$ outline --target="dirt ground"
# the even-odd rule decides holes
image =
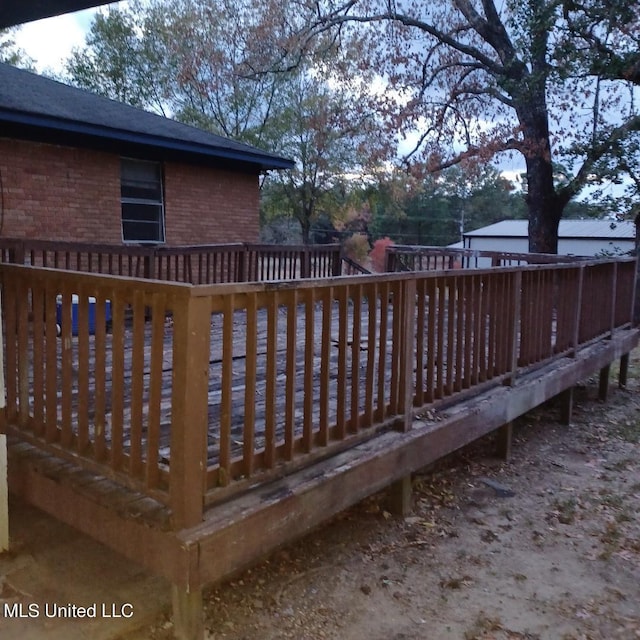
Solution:
[[[628,387],[617,389],[617,371],[612,375],[609,399],[605,405],[597,401],[597,376],[583,382],[576,391],[573,423],[565,427],[558,422],[558,408],[550,403],[517,421],[511,461],[495,459],[490,437],[466,449],[414,477],[414,510],[408,518],[395,517],[385,510],[385,495],[377,495],[344,513],[299,542],[280,551],[259,566],[206,593],[206,625],[209,639],[243,640],[292,638],[298,640],[436,640],[446,638],[468,640],[546,639],[551,640],[640,639],[640,352],[632,356]],[[171,638],[171,624],[166,615],[125,640]]]

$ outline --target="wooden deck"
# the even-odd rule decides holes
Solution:
[[[570,416],[572,387],[583,377],[600,371],[602,396],[606,395],[610,364],[619,358],[624,380],[627,355],[638,343],[639,331],[631,326],[636,261],[613,259],[402,273],[275,282],[196,285],[0,264],[4,306],[7,406],[0,425],[10,438],[10,487],[35,503],[173,582],[178,636],[191,640],[202,635],[198,615],[200,587],[235,571],[363,497],[390,484],[396,488],[399,509],[406,508],[410,473],[503,424],[562,392],[565,418]]]
[[[90,333],[87,343],[88,358],[83,367],[80,363],[81,341],[77,335],[67,337],[72,376],[64,375],[63,349],[56,349],[56,397],[63,397],[62,380],[70,377],[71,387],[66,411],[78,417],[84,401],[88,426],[88,440],[96,441],[96,414],[101,411],[104,425],[103,444],[107,451],[113,449],[114,390],[119,383],[123,387],[120,405],[122,428],[122,453],[129,458],[132,448],[131,429],[135,407],[132,394],[135,351],[133,323],[127,322],[123,330],[122,374],[118,382],[113,378],[114,362],[113,335],[107,331],[104,336],[104,397],[97,397],[92,379],[98,365],[96,337]],[[214,312],[211,316],[207,399],[208,411],[207,466],[216,468],[220,461],[220,425],[222,414],[224,348],[231,351],[229,415],[231,459],[242,459],[247,418],[247,319],[244,313],[235,313],[225,343],[223,314]],[[293,440],[301,443],[304,432],[304,400],[319,398],[323,381],[322,342],[314,342],[312,358],[307,364],[305,340],[308,330],[304,304],[295,309],[295,356],[288,355],[287,333],[275,331],[275,361],[269,365],[275,370],[275,385],[282,388],[289,383],[297,401],[293,409]],[[267,412],[267,357],[270,320],[286,328],[288,309],[282,308],[272,320],[265,309],[256,311],[255,342],[255,383],[253,387],[252,419],[254,426],[254,451],[259,455],[265,451]],[[169,314],[165,320],[162,338],[162,384],[159,396],[159,437],[158,450],[160,467],[167,475],[170,463],[173,359],[173,321]],[[340,329],[338,318],[333,316],[329,332],[330,349],[323,383],[329,386],[324,390],[329,400],[324,418],[329,424],[337,424],[340,368]],[[380,349],[379,337],[375,335],[371,342],[361,316],[359,332],[358,357],[355,362],[352,338],[346,338],[346,378],[364,379],[368,368],[374,369],[374,378],[378,378],[377,362],[369,363],[369,355]],[[150,356],[154,325],[151,317],[147,316],[144,325],[144,365],[142,369],[142,405],[149,407],[151,370]],[[441,372],[427,353],[421,364],[425,379],[436,380],[440,374],[442,390],[452,387],[457,362]],[[274,402],[276,448],[284,444],[287,409],[284,405],[282,399]],[[386,336],[385,361],[381,371],[384,376],[382,394],[388,398],[391,388],[391,354],[393,350],[392,336]],[[366,386],[354,386],[351,400],[354,413],[358,413],[368,400]],[[314,304],[312,334],[322,336],[322,304]],[[313,425],[320,425],[320,404],[312,400],[310,420]],[[347,335],[354,334],[354,310],[350,305],[347,311]],[[89,374],[88,396],[83,399],[80,369]],[[393,309],[387,309],[384,321],[390,327],[393,322]],[[482,357],[489,358],[487,345],[490,337],[487,331]],[[78,422],[72,423],[72,436],[80,437]],[[57,423],[63,420],[62,403],[57,408]],[[361,310],[364,318],[370,315],[365,299]],[[29,385],[34,385],[34,370],[29,369]],[[141,446],[146,449],[145,430],[143,426]],[[447,336],[442,333],[443,349],[446,353]],[[448,309],[441,318],[448,325]],[[32,399],[29,406],[32,412],[36,403]],[[305,369],[310,366],[311,374],[305,376]],[[383,310],[377,309],[378,321]],[[46,390],[42,401],[46,404]],[[494,377],[488,374],[487,382]],[[318,438],[318,430],[312,436]]]
[[[122,444],[124,456],[131,455],[131,427],[135,408],[131,392],[133,383],[135,343],[133,325],[125,322],[123,334],[122,375],[118,382],[113,379],[114,363],[113,335],[107,331],[104,337],[104,397],[98,398],[95,393],[95,385],[90,383],[88,397],[83,400],[80,370],[92,377],[98,365],[99,348],[94,334],[90,334],[84,348],[89,354],[84,366],[80,365],[81,340],[76,334],[67,337],[71,371],[71,391],[67,410],[77,417],[84,400],[88,423],[88,439],[94,441],[96,437],[96,415],[102,411],[104,426],[104,447],[112,449],[112,425],[114,421],[114,389],[118,383],[122,385],[121,420],[123,425]],[[226,342],[226,348],[232,351],[230,417],[231,457],[236,460],[242,456],[247,388],[247,327],[245,315],[237,313],[232,321],[230,342]],[[208,433],[207,458],[209,466],[217,466],[220,456],[220,426],[223,389],[222,376],[225,346],[223,342],[224,316],[218,312],[211,315],[208,380]],[[262,309],[256,313],[255,343],[256,347],[256,363],[253,414],[255,435],[254,446],[257,452],[264,451],[267,410],[267,344],[270,320],[266,310]],[[173,321],[169,314],[165,320],[162,336],[162,384],[159,400],[160,436],[158,450],[160,462],[166,472],[169,467],[172,399]],[[296,398],[303,398],[305,391],[305,306],[296,307],[296,346],[293,383],[287,370],[287,338],[284,332],[276,335],[274,370],[276,387],[292,384]],[[339,326],[334,317],[331,328],[331,348],[328,363],[329,388],[326,392],[330,400],[327,416],[329,422],[336,422],[339,345]],[[149,405],[151,369],[150,358],[154,327],[152,318],[147,317],[144,324],[144,365],[142,369],[142,402],[145,407]],[[316,343],[313,351],[311,397],[319,397],[321,382],[321,343]],[[276,443],[283,444],[286,409],[281,402],[275,402]],[[62,347],[56,350],[56,396],[61,397],[65,366]],[[294,409],[294,439],[302,438],[304,416],[301,405]],[[322,315],[317,304],[314,313],[314,334],[320,335],[322,331]],[[362,326],[359,350],[366,352],[370,346],[366,328]],[[282,326],[287,326],[287,309],[279,309],[275,321]],[[319,404],[313,403],[311,421],[319,425]],[[356,401],[360,407],[366,402],[365,389],[360,387]],[[364,357],[357,364],[360,378],[368,365]],[[350,352],[347,365],[347,376],[354,376]],[[57,406],[57,423],[63,421],[62,404]],[[72,433],[75,438],[79,436],[78,422],[73,422]],[[34,371],[29,369],[29,385],[34,385]],[[387,389],[391,383],[388,365],[385,382]],[[349,314],[348,326],[353,330],[353,313]],[[391,343],[387,341],[387,353],[391,353]],[[46,389],[43,401],[46,405]]]

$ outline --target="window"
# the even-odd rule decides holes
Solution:
[[[121,195],[122,217],[122,233],[124,242],[155,243],[164,242],[164,214],[161,163],[141,161],[128,159],[121,159]]]

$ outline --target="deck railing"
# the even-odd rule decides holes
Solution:
[[[318,278],[340,275],[342,267],[341,245],[270,245],[242,243],[169,247],[75,243],[54,241],[0,238],[0,261],[12,263],[103,274],[201,284]]]
[[[581,347],[630,325],[635,275],[635,260],[615,259],[486,269],[382,274],[300,281],[197,286],[0,264],[4,309],[7,403],[3,428],[44,449],[128,485],[171,506],[176,527],[198,523],[204,504],[352,445],[384,428],[411,429],[413,411],[438,407],[493,384],[512,383],[524,369],[572,354]]]
[[[424,271],[442,269],[474,269],[501,266],[520,266],[538,264],[553,264],[580,261],[586,258],[577,256],[562,256],[546,254],[503,252],[455,248],[423,246],[399,245],[391,245],[386,248],[386,272]]]
[[[169,455],[183,449],[178,440],[187,437],[192,421],[184,419],[192,407],[181,398],[192,381],[190,341],[191,286],[2,265],[3,307],[5,336],[7,423],[16,427],[22,436],[46,450],[59,456],[82,461],[83,466],[141,490],[165,503],[169,502],[169,485],[181,481],[168,475]]]

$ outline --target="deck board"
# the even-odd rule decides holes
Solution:
[[[323,375],[321,368],[322,356],[319,338],[322,334],[323,313],[317,310],[313,316],[316,344],[307,347],[309,332],[305,322],[306,304],[297,304],[290,326],[296,326],[296,340],[287,345],[285,331],[272,335],[275,347],[273,362],[268,362],[266,357],[269,337],[269,318],[267,309],[256,309],[255,342],[255,379],[251,390],[254,398],[249,415],[245,415],[247,383],[247,345],[252,346],[244,315],[236,313],[225,338],[232,341],[231,356],[225,365],[223,314],[211,315],[208,406],[208,462],[210,466],[218,463],[220,452],[220,426],[225,366],[231,375],[229,390],[229,416],[231,427],[230,458],[237,459],[243,455],[245,419],[254,420],[254,452],[261,452],[266,444],[268,411],[273,411],[274,447],[284,443],[287,408],[277,393],[271,408],[266,405],[270,384],[279,389],[288,384],[296,399],[290,405],[291,438],[298,442],[304,437],[305,401],[312,411],[310,418],[316,433],[320,422],[319,396]],[[131,455],[132,412],[143,415],[142,440],[144,445],[151,404],[149,382],[152,366],[153,319],[148,319],[142,327],[125,326],[115,335],[109,331],[105,335],[71,336],[67,350],[57,347],[57,380],[56,397],[60,398],[63,383],[73,390],[64,411],[73,416],[79,416],[85,407],[85,420],[72,421],[72,433],[77,436],[81,425],[88,440],[96,441],[96,417],[104,416],[104,433],[99,445],[109,452],[114,437],[122,439],[124,455]],[[160,460],[168,468],[170,460],[173,354],[173,328],[171,318],[166,317],[162,340],[162,385],[158,411]],[[328,412],[324,417],[330,424],[337,420],[338,367],[341,357],[347,364],[347,376],[351,376],[352,349],[346,349],[343,355],[338,348],[340,335],[337,319],[331,318],[327,378]],[[370,345],[365,321],[358,331],[361,352],[366,352]],[[363,357],[356,359],[360,378],[366,377],[367,367],[375,366]],[[352,406],[362,409],[366,401],[366,389],[361,388]],[[277,327],[288,323],[286,307],[277,309]],[[305,361],[310,347],[314,352],[312,371],[305,372]],[[142,407],[132,392],[135,385],[141,386]],[[63,423],[63,407],[57,402],[57,423]],[[104,340],[105,350],[95,349],[96,339]],[[305,395],[310,381],[312,385],[312,403]],[[390,335],[385,352],[389,361],[392,343]],[[274,374],[271,383],[267,374],[270,368]],[[296,357],[289,355],[293,343]],[[95,393],[98,385],[103,389],[103,393]],[[87,361],[80,365],[81,353]],[[350,313],[349,326],[354,324]],[[144,455],[144,448],[135,455]],[[387,373],[386,385],[391,382]]]
[[[269,416],[274,426],[272,447],[284,445],[289,415],[291,445],[305,449],[316,437],[323,441],[325,424],[336,424],[346,402],[349,418],[359,411],[363,425],[371,424],[372,405],[388,402],[391,383],[391,362],[394,336],[392,311],[378,315],[373,325],[366,312],[360,314],[360,327],[354,327],[352,306],[344,304],[349,319],[340,330],[338,314],[331,314],[329,325],[321,308],[310,311],[307,304],[299,303],[289,319],[286,306],[277,308],[277,327],[295,327],[296,338],[287,344],[287,331],[269,333],[269,310],[262,308],[255,310],[255,336],[248,332],[246,314],[236,312],[225,329],[223,313],[211,314],[208,389],[208,424],[207,457],[209,467],[217,465],[220,458],[220,429],[225,373],[230,375],[226,410],[230,424],[229,458],[239,460],[251,445],[243,441],[246,432],[253,436],[253,452],[263,452],[267,444]],[[56,394],[59,399],[63,383],[71,388],[70,402],[64,411],[76,417],[85,406],[86,419],[72,422],[74,435],[82,435],[109,452],[114,437],[122,440],[122,453],[128,457],[132,452],[132,413],[143,416],[141,432],[142,449],[134,451],[136,459],[144,457],[149,420],[159,421],[158,441],[161,466],[168,470],[171,454],[171,423],[173,356],[173,326],[171,317],[166,317],[163,329],[161,362],[151,363],[152,343],[161,339],[153,333],[154,322],[151,317],[142,325],[123,325],[119,332],[78,337],[73,335],[68,349],[57,348],[58,383]],[[418,361],[428,382],[445,375],[451,388],[461,363],[454,356],[444,372],[431,352]],[[156,409],[152,403],[149,383],[152,367],[162,370],[162,384]],[[247,347],[256,351],[249,366],[255,369],[250,387],[254,402],[247,403]],[[345,378],[360,380],[375,379],[376,390],[358,383],[351,389],[349,398],[344,398]],[[273,389],[285,389],[295,392],[288,408],[283,398],[276,393],[270,406],[266,401]],[[96,439],[96,419],[104,415],[104,432]],[[438,322],[440,328],[447,326],[447,310],[441,307]],[[273,342],[274,359],[267,361],[268,340]],[[79,365],[79,354],[89,352],[88,363]],[[369,356],[374,351],[381,353],[386,365],[381,368],[376,355]],[[63,407],[57,402],[57,422],[63,421]],[[136,385],[142,390],[137,403],[132,392]],[[446,396],[444,385],[440,384],[434,395]],[[308,372],[304,367],[312,351],[313,363]],[[94,349],[96,340],[104,341],[105,350]],[[378,337],[381,330],[387,337],[382,349]],[[447,354],[446,345],[438,345],[439,354]],[[312,332],[307,325],[306,313],[314,325]],[[233,344],[230,349],[224,350],[225,339]],[[251,429],[245,429],[246,419],[253,422]],[[367,299],[359,301],[358,307],[366,307]],[[311,426],[305,434],[305,417]],[[102,393],[96,393],[96,385],[102,385]],[[331,336],[322,347],[324,334]],[[345,349],[340,349],[340,340],[345,341]],[[289,355],[293,344],[296,357]],[[324,358],[328,364],[325,371],[322,365]],[[340,378],[340,367],[347,373]],[[473,356],[480,361],[477,348]],[[89,385],[83,378],[89,373]],[[484,346],[485,358],[490,347]],[[350,432],[358,431],[352,424]]]

